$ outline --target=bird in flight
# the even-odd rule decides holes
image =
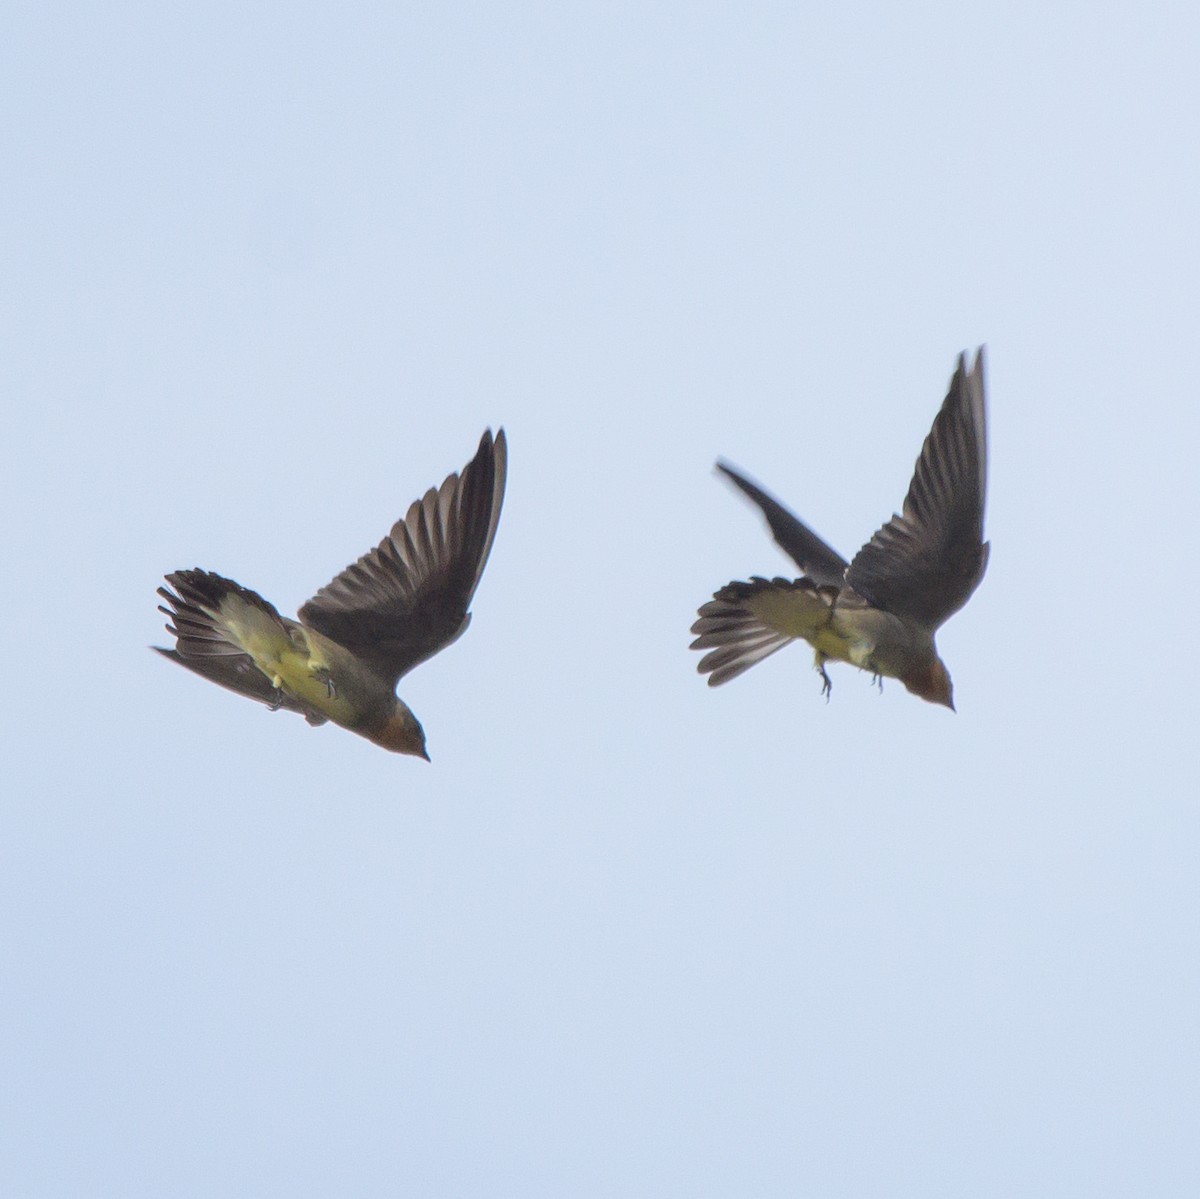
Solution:
[[[798,638],[811,644],[827,698],[832,686],[824,664],[831,659],[847,662],[876,676],[897,678],[919,698],[953,708],[951,679],[935,645],[934,632],[967,602],[985,574],[989,548],[983,537],[987,458],[983,347],[969,370],[966,354],[960,355],[949,390],[920,453],[901,513],[882,526],[849,563],[781,504],[726,463],[717,467],[761,509],[778,544],[800,567],[802,578],[731,582],[699,609],[691,648],[706,651],[698,666],[713,687],[731,679]]]
[[[263,597],[218,574],[198,569],[180,570],[165,576],[172,589],[158,588],[176,645],[155,650],[201,676],[269,706],[302,713],[312,726],[331,721],[389,750],[428,759],[423,728],[408,706],[394,694],[398,679],[458,638],[470,623],[469,607],[489,556],[501,511],[506,479],[506,439],[502,429],[494,436],[486,430],[471,463],[414,502],[379,545],[339,574],[299,609],[298,621],[286,619]]]

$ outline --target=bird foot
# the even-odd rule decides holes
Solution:
[[[335,699],[337,694],[335,685],[332,677],[328,669],[322,667],[317,669],[312,672],[312,677],[318,682],[323,684],[326,688],[327,696],[330,700]]]
[[[832,684],[823,662],[818,664],[817,668],[822,680],[822,693],[827,703],[831,700]]]
[[[270,711],[278,711],[282,706],[284,697],[284,693],[280,687],[272,687],[267,705]]]
[[[882,694],[883,688],[883,676],[877,672],[872,675],[872,684],[877,686],[880,694]]]

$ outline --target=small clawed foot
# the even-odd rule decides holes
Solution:
[[[878,673],[872,674],[872,684],[876,685],[880,694],[882,694],[883,688],[883,676]]]
[[[827,703],[831,700],[832,685],[831,680],[825,668],[824,663],[820,663],[817,668],[822,680],[822,693]]]
[[[268,707],[270,711],[278,711],[282,706],[284,698],[284,693],[281,688],[276,687],[272,687],[269,694]]]
[[[321,683],[326,687],[327,697],[331,700],[335,699],[337,694],[335,685],[332,677],[329,671],[325,667],[317,670],[313,671],[313,677],[317,682]]]

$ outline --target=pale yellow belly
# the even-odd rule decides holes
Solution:
[[[862,668],[873,647],[872,643],[838,628],[836,622],[817,631],[807,639],[816,651],[831,659],[846,662]]]
[[[352,724],[359,713],[338,691],[336,678],[332,679],[332,696],[329,683],[331,666],[318,643],[303,628],[293,627],[286,632],[271,626],[234,627],[231,621],[231,630],[236,632],[239,642],[262,672],[271,680],[273,686],[283,690],[342,725]]]
[[[767,626],[787,635],[805,640],[820,654],[828,658],[861,666],[874,648],[873,641],[864,637],[852,627],[832,605],[827,596],[817,591],[798,588],[781,588],[762,591],[747,602],[747,606]]]

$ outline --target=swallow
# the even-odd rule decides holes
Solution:
[[[954,708],[951,678],[934,644],[936,630],[966,603],[984,576],[990,550],[983,538],[987,456],[984,351],[981,346],[969,371],[966,354],[960,355],[947,394],[919,456],[901,513],[882,526],[849,563],[779,502],[724,461],[717,467],[760,508],[778,545],[797,563],[803,575],[796,579],[754,577],[726,585],[699,609],[691,649],[707,651],[697,666],[712,687],[727,682],[796,639],[810,643],[826,699],[832,692],[826,661],[844,661],[872,674],[882,687],[883,677],[895,678],[920,699]]]
[[[314,726],[331,721],[386,749],[429,759],[422,724],[394,691],[399,678],[462,636],[471,620],[469,609],[493,544],[505,491],[507,452],[503,429],[494,436],[487,429],[470,464],[413,503],[381,543],[339,574],[300,608],[297,620],[286,619],[263,597],[231,580],[202,569],[180,570],[164,576],[173,589],[159,587],[175,648],[151,647],[197,674],[271,708],[299,712]]]

